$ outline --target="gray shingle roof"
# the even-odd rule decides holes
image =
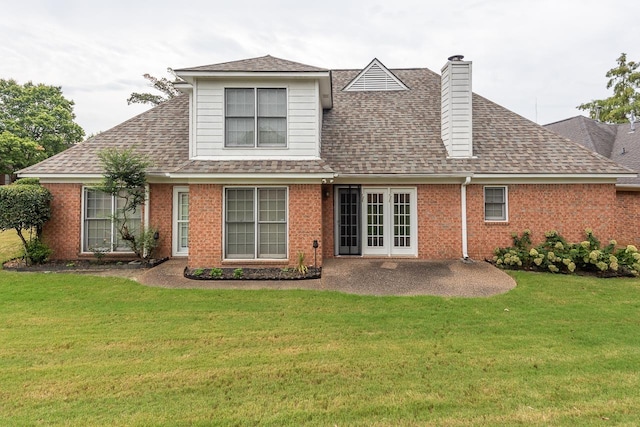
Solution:
[[[329,71],[326,69],[299,63],[274,57],[270,55],[265,56],[223,63],[177,69],[174,72],[179,73],[185,71],[193,71],[214,72],[218,71],[229,72],[237,71],[242,72],[308,72]]]
[[[406,91],[362,92],[347,92],[341,91],[361,70],[338,70],[332,72],[333,109],[325,111],[322,130],[322,160],[294,161],[190,161],[188,157],[189,142],[188,95],[183,95],[166,102],[45,161],[25,169],[20,173],[44,176],[51,174],[102,174],[97,152],[107,147],[131,147],[149,157],[153,164],[149,169],[149,174],[293,173],[386,174],[413,174],[420,175],[474,173],[511,174],[621,174],[629,171],[609,160],[475,94],[473,98],[473,116],[474,159],[447,159],[445,149],[440,137],[440,76],[426,69],[404,69],[391,71],[411,89]],[[233,63],[218,64],[221,68],[236,69],[239,63],[264,69],[265,64],[307,69],[316,69],[267,56]]]
[[[147,169],[150,175],[170,173],[183,174],[203,174],[284,173],[288,174],[307,173],[332,173],[330,168],[323,160],[299,161],[190,161],[188,155],[189,142],[188,127],[188,95],[182,95],[164,103],[88,140],[33,166],[21,170],[22,174],[101,174],[102,170],[98,155],[100,151],[108,147],[131,148],[149,158],[153,165]]]
[[[303,161],[287,160],[269,160],[221,161],[208,161],[197,160],[190,161],[174,172],[177,174],[231,174],[240,172],[245,173],[304,173],[315,174],[319,173],[330,174],[334,171],[322,160],[308,160]]]
[[[630,124],[612,124],[602,123],[583,116],[577,116],[565,120],[545,125],[547,129],[551,130],[609,158],[618,163],[636,172],[640,172],[640,125],[636,124],[636,131],[632,133]],[[618,184],[640,185],[640,177],[635,178],[618,178]]]
[[[134,117],[111,129],[103,132],[54,156],[39,163],[22,170],[22,174],[98,174],[102,172],[99,159],[97,154],[105,148],[110,147],[125,148],[130,147],[136,151],[149,157],[153,164],[148,170],[149,173],[159,173],[176,169],[188,160],[189,141],[188,110],[188,95],[181,95],[160,105]]]
[[[390,70],[411,89],[399,92],[346,92],[342,90],[361,70],[332,70],[334,109],[325,112],[322,131],[322,157],[338,174],[453,174],[463,172],[501,174],[561,174],[624,173],[630,171],[478,95],[473,95],[473,138],[475,159],[448,159],[440,134],[440,76],[426,69]]]

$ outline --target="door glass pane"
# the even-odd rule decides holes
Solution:
[[[367,245],[370,247],[380,247],[384,246],[384,197],[384,193],[367,193]]]
[[[184,253],[188,251],[189,214],[189,192],[178,192],[178,205],[176,223],[177,221],[177,251]]]
[[[410,240],[411,234],[411,206],[410,193],[394,193],[393,198],[393,203],[394,239],[394,247],[409,247],[411,244]]]

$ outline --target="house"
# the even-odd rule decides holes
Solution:
[[[159,228],[159,256],[188,257],[189,267],[248,265],[293,266],[300,251],[312,260],[316,243],[318,265],[325,258],[343,256],[408,257],[427,259],[481,258],[491,256],[495,247],[511,244],[511,233],[531,229],[534,239],[542,239],[544,232],[555,228],[569,239],[580,240],[587,226],[604,239],[616,236],[616,180],[635,177],[635,173],[472,92],[472,64],[461,56],[449,57],[439,75],[425,68],[389,69],[376,58],[361,70],[331,70],[267,56],[243,60],[174,70],[181,79],[175,86],[185,93],[51,158],[21,171],[21,177],[37,177],[54,193],[52,219],[43,227],[44,239],[60,260],[91,256],[94,248],[105,248],[112,257],[127,250],[117,237],[109,215],[117,211],[118,201],[91,188],[102,176],[97,154],[106,147],[131,147],[149,157],[154,164],[148,169],[149,196],[138,222]]]
[[[582,116],[576,116],[571,118],[545,125],[546,128],[583,146],[636,172],[640,172],[640,128],[637,128],[634,116],[627,124],[608,124]],[[622,177],[617,179],[616,188],[616,237],[624,242],[640,246],[640,232],[637,225],[640,221],[640,177]]]

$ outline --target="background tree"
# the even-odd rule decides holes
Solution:
[[[0,133],[6,141],[11,139],[13,143],[22,144],[26,141],[30,141],[41,147],[47,157],[55,154],[83,140],[84,132],[82,128],[74,122],[75,118],[73,111],[74,102],[65,98],[62,93],[61,87],[28,82],[23,85],[18,84],[14,79],[0,79]],[[42,160],[37,156],[30,156],[32,163]],[[33,147],[25,146],[25,150],[33,152]],[[19,139],[12,139],[12,135]]]
[[[46,154],[43,147],[31,140],[24,138],[20,138],[7,131],[0,133],[0,174],[6,174],[13,175],[16,171],[36,163],[46,158]]]
[[[180,93],[173,85],[171,81],[166,78],[157,78],[147,73],[142,76],[149,81],[151,87],[161,92],[163,94],[141,93],[133,92],[127,100],[127,104],[148,104],[156,106],[179,95]],[[167,72],[171,74],[175,81],[179,79],[175,73],[171,68],[167,68]]]
[[[640,71],[637,71],[640,63],[632,61],[627,62],[626,54],[624,52],[617,60],[617,66],[611,69],[605,74],[608,79],[607,89],[613,88],[613,95],[605,99],[599,100],[594,100],[590,102],[581,104],[577,108],[581,110],[588,110],[591,118],[593,119],[597,118],[597,112],[600,107],[599,119],[604,122],[613,123],[622,123],[627,122],[631,113],[634,112],[637,118],[640,112]]]

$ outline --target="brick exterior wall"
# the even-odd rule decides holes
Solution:
[[[149,184],[149,226],[157,228],[159,236],[158,243],[155,254],[156,258],[172,257],[172,232],[173,222],[172,218],[173,212],[173,184]]]
[[[582,241],[584,228],[592,228],[596,236],[603,242],[615,237],[619,244],[634,244],[640,247],[640,236],[637,225],[640,218],[640,192],[616,192],[613,184],[521,184],[508,186],[509,221],[505,223],[485,222],[483,185],[471,185],[467,187],[468,242],[469,254],[474,260],[492,256],[494,247],[511,245],[511,233],[531,229],[534,244],[544,239],[544,232],[555,229],[570,241]],[[317,265],[322,265],[322,259],[334,256],[334,187],[329,185],[297,185],[289,185],[288,213],[289,247],[288,260],[267,263],[278,265],[296,265],[298,250],[305,253],[307,264],[313,264],[313,240],[319,240]],[[425,259],[446,259],[459,258],[462,254],[460,214],[460,184],[444,184],[440,185],[417,185],[418,205],[418,257]],[[190,223],[188,264],[193,267],[223,266],[222,226],[223,186],[215,184],[190,184]],[[52,259],[77,259],[81,251],[81,208],[82,184],[44,184],[53,193],[52,218],[45,225],[43,231],[44,240],[53,250]],[[151,184],[150,189],[150,225],[158,228],[160,237],[157,257],[171,256],[172,236],[173,184]],[[265,265],[258,260],[254,265]]]
[[[322,208],[321,185],[289,185],[288,214],[288,229],[289,235],[288,260],[276,261],[247,260],[237,261],[223,261],[223,226],[222,222],[223,202],[223,186],[207,184],[190,184],[190,207],[189,254],[188,261],[189,267],[212,267],[224,265],[261,266],[295,266],[297,262],[297,251],[304,252],[307,265],[312,265],[314,261],[313,240],[318,240],[320,246],[317,252],[317,264],[322,266]]]
[[[511,232],[520,233],[526,229],[531,230],[531,237],[534,245],[544,240],[544,233],[551,230],[556,230],[570,242],[578,242],[584,240],[584,229],[591,228],[602,243],[616,237],[615,220],[616,193],[614,184],[528,184],[524,185],[508,185],[508,223],[493,223],[484,221],[484,202],[483,185],[469,185],[467,191],[468,239],[469,254],[471,258],[480,259],[493,256],[492,252],[497,247],[511,246],[512,242]]]
[[[449,259],[461,257],[461,247],[462,243],[460,214],[461,210],[460,185],[452,184],[444,184],[440,185],[418,185],[418,257],[424,259]]]
[[[189,189],[189,248],[188,265],[194,267],[213,267],[220,266],[222,261],[222,213],[223,205],[222,201],[223,189],[222,185],[214,184],[190,184]]]
[[[51,219],[43,226],[43,240],[53,251],[50,258],[54,260],[64,260],[77,259],[80,253],[81,235],[81,208],[82,188],[82,184],[42,184],[52,193],[53,197],[51,205]]]
[[[619,191],[616,195],[615,224],[615,238],[619,245],[626,245],[631,244],[640,247],[640,192],[623,191]]]
[[[324,233],[323,233],[321,245],[322,245],[322,253],[324,258],[330,258],[334,257],[335,248],[334,221],[334,185],[324,185],[322,188],[322,224]]]
[[[317,265],[321,267],[323,258],[323,216],[322,193],[321,185],[307,184],[289,185],[289,265],[297,266],[297,253],[302,251],[305,255],[306,265],[313,265],[314,261],[314,256],[313,241],[317,239],[319,246],[317,253]],[[326,231],[330,234],[333,226]]]

